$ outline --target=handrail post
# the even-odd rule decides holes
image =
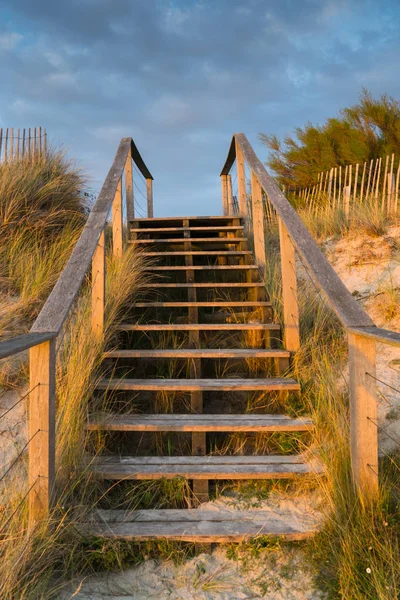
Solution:
[[[122,190],[121,179],[119,179],[116,192],[114,198],[112,206],[112,226],[113,248],[113,254],[117,257],[121,257],[123,252],[123,224],[122,201]]]
[[[222,200],[222,211],[224,216],[226,216],[229,214],[228,195],[227,179],[227,175],[221,175]]]
[[[254,249],[256,264],[258,265],[261,275],[264,277],[266,260],[265,247],[264,213],[263,207],[262,190],[257,178],[253,171],[251,173],[251,190],[252,212],[253,238]]]
[[[103,333],[104,327],[105,303],[105,271],[106,267],[105,256],[105,234],[104,229],[100,236],[99,241],[92,259],[92,331],[96,337],[101,337]]]
[[[130,227],[129,223],[134,219],[134,200],[133,181],[132,162],[132,158],[131,153],[129,150],[124,170],[125,182],[125,190],[127,213],[127,219],[128,233]]]
[[[373,497],[378,492],[378,431],[376,385],[376,341],[348,331],[349,359],[350,407],[350,427],[352,472],[354,484],[364,498]]]
[[[238,191],[239,213],[241,217],[247,217],[246,190],[245,165],[243,154],[239,144],[237,141],[235,141],[236,149],[237,180],[238,186]]]
[[[284,322],[284,340],[285,348],[292,352],[297,351],[300,347],[299,322],[299,313],[297,291],[296,262],[295,255],[295,250],[287,230],[281,218],[278,216],[280,244],[282,287]]]
[[[28,435],[29,471],[28,475],[29,483],[29,521],[31,527],[49,515],[53,500],[55,479],[55,378],[56,360],[55,339],[36,345],[30,349],[30,382]]]
[[[233,197],[232,188],[232,181],[231,176],[229,173],[227,176],[227,191],[228,211],[228,215],[234,215]]]
[[[148,178],[147,180],[146,178],[147,201],[147,210],[148,218],[153,218],[153,183],[152,179]]]

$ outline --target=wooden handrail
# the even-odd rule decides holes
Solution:
[[[112,165],[108,173],[99,195],[90,213],[86,224],[69,260],[32,327],[31,332],[39,333],[51,331],[60,332],[71,306],[79,291],[81,285],[90,265],[101,235],[105,227],[127,160],[130,153],[138,168],[149,181],[154,179],[145,164],[136,146],[131,138],[122,138]]]
[[[134,217],[134,195],[132,165],[132,159],[146,180],[148,212],[150,218],[153,214],[152,176],[132,139],[122,138],[112,165],[71,256],[29,333],[0,343],[0,359],[30,349],[30,382],[28,424],[30,438],[28,475],[29,481],[29,521],[32,526],[47,516],[53,503],[55,488],[55,462],[56,440],[55,414],[56,410],[56,339],[68,315],[73,302],[77,297],[84,278],[91,268],[92,282],[92,331],[97,336],[102,336],[104,324],[106,271],[105,266],[105,230],[110,210],[112,211],[112,227],[113,253],[115,257],[121,257],[124,249],[122,182],[124,176],[127,208],[127,228]]]
[[[6,358],[29,349],[35,346],[51,340],[57,336],[57,332],[47,332],[43,333],[29,333],[17,336],[8,340],[0,341],[0,359]]]
[[[245,161],[255,176],[279,216],[282,220],[297,251],[308,268],[310,275],[314,282],[324,294],[329,304],[345,327],[369,327],[374,326],[373,321],[362,308],[345,286],[337,274],[326,259],[303,222],[258,158],[245,135],[237,132],[233,137],[227,158],[220,176],[226,176],[231,168],[236,157],[236,141],[240,147]]]
[[[372,320],[351,294],[324,256],[301,219],[256,155],[245,135],[237,132],[232,139],[227,158],[221,172],[223,214],[231,214],[227,194],[227,183],[232,166],[236,159],[240,213],[252,234],[255,259],[262,273],[265,265],[265,206],[270,219],[274,209],[277,216],[279,227],[282,283],[284,344],[293,353],[300,347],[300,332],[297,293],[297,269],[295,255],[297,251],[309,275],[347,331],[349,367],[350,413],[350,440],[353,480],[358,491],[366,498],[375,495],[378,489],[378,448],[376,366],[376,342],[400,346],[400,334],[376,327]],[[251,219],[247,219],[248,213],[245,175],[245,162],[251,171]],[[268,201],[262,202],[262,192]]]

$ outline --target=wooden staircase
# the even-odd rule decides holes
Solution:
[[[240,219],[225,217],[154,218],[131,221],[131,241],[150,262],[146,268],[150,278],[144,289],[144,297],[135,303],[130,320],[119,327],[118,345],[104,355],[104,377],[98,382],[94,407],[106,402],[108,406],[122,407],[116,412],[93,412],[88,419],[88,430],[112,432],[112,447],[89,463],[91,471],[98,478],[108,481],[169,479],[180,477],[190,481],[192,492],[191,505],[197,508],[142,511],[98,510],[88,528],[91,534],[126,539],[148,539],[159,537],[185,541],[215,542],[244,540],[261,534],[283,537],[289,540],[303,539],[313,534],[313,530],[297,529],[278,520],[262,510],[213,512],[202,508],[201,503],[208,500],[209,483],[218,480],[261,480],[317,476],[321,471],[320,467],[310,463],[301,455],[256,455],[250,452],[235,454],[211,452],[210,440],[218,434],[222,440],[236,432],[247,435],[310,432],[314,425],[308,417],[295,418],[286,414],[266,414],[257,408],[257,397],[275,394],[277,407],[288,394],[300,394],[300,385],[288,375],[290,353],[281,346],[280,325],[272,322],[273,314]],[[144,455],[137,437],[127,443],[126,436],[148,435],[155,432],[184,437],[185,456],[172,445],[171,454],[159,456]],[[171,394],[173,412],[155,413],[154,394]],[[118,444],[118,435],[124,436],[123,448],[130,447],[133,452],[127,457]]]

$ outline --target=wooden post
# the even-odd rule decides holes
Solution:
[[[118,183],[117,189],[115,195],[112,206],[112,227],[113,249],[113,255],[118,257],[122,256],[123,250],[123,224],[122,201],[122,191],[121,178]]]
[[[378,490],[378,441],[376,383],[375,379],[376,373],[376,341],[348,332],[349,356],[350,404],[351,450],[352,471],[354,483],[363,496],[367,497],[375,495]]]
[[[369,201],[370,190],[371,176],[373,167],[374,159],[371,159],[371,161],[369,167],[368,180],[366,194],[366,201]]]
[[[147,201],[147,208],[148,218],[153,218],[153,181],[151,178],[147,178],[149,179],[146,179]]]
[[[104,230],[101,234],[94,254],[92,260],[92,331],[96,336],[101,337],[103,333],[104,329],[105,301],[105,274],[106,264],[105,260],[106,256],[105,249],[105,234]]]
[[[298,350],[300,346],[299,323],[299,313],[297,293],[297,286],[295,250],[286,228],[282,220],[278,216],[280,240],[281,269],[282,275],[282,287],[284,318],[284,340],[285,348],[292,352]]]
[[[232,185],[232,181],[231,176],[229,173],[227,176],[227,185],[228,205],[228,214],[233,216],[234,212],[233,200]]]
[[[14,129],[12,128],[10,128],[10,141],[9,152],[10,160],[12,161],[14,157]]]
[[[55,340],[50,340],[30,349],[30,381],[29,412],[28,437],[30,441],[28,446],[29,460],[29,520],[30,526],[34,526],[37,522],[47,517],[53,502],[55,478],[55,373],[56,363]]]
[[[124,171],[125,183],[125,188],[126,204],[128,227],[128,233],[130,228],[130,223],[134,218],[134,201],[133,182],[132,161],[131,154],[129,151],[125,165]]]
[[[264,213],[261,187],[253,171],[251,173],[251,188],[252,210],[253,238],[254,249],[256,264],[258,265],[261,275],[264,277],[266,260],[265,249]]]
[[[351,187],[352,186],[348,185],[343,188],[343,200],[345,216],[348,218],[349,217],[350,207],[350,193]]]
[[[16,160],[18,161],[20,157],[20,146],[19,142],[20,138],[20,130],[18,127],[17,131],[16,144]]]
[[[359,169],[359,165],[358,163],[356,164],[355,173],[354,186],[353,197],[353,201],[355,204],[356,200],[357,191],[358,183],[358,177]]]
[[[222,198],[222,207],[223,215],[226,216],[229,214],[228,194],[227,177],[226,175],[221,175]]]
[[[361,183],[360,198],[360,204],[362,203],[363,199],[364,186],[365,180],[366,168],[367,162],[364,162],[363,166],[363,170]]]
[[[395,178],[393,173],[388,173],[387,176],[388,181],[387,182],[387,211],[389,215],[393,210],[393,194],[395,187]]]
[[[0,128],[0,162],[1,160],[2,152],[3,136],[3,130],[4,129]]]
[[[245,165],[244,158],[240,146],[236,140],[236,159],[237,173],[238,193],[239,209],[239,213],[241,217],[247,217],[246,188]]]
[[[386,194],[387,174],[388,170],[389,156],[386,157],[385,168],[383,178],[382,196],[381,203],[382,211],[385,208]]]
[[[6,130],[5,140],[4,153],[4,159],[6,163],[7,161],[7,157],[8,145],[8,141],[9,131],[7,127]]]
[[[399,162],[396,176],[396,180],[394,198],[394,212],[397,213],[398,201],[399,186],[400,170],[400,159]]]
[[[328,189],[328,198],[330,202],[332,191],[332,185],[333,175],[334,169],[332,168],[329,172]]]

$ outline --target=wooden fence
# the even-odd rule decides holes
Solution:
[[[317,184],[294,192],[300,197],[304,203],[312,207],[318,205],[320,200],[329,201],[332,206],[342,206],[348,216],[351,204],[373,201],[384,211],[390,214],[397,213],[399,201],[400,161],[392,154],[384,159],[378,158],[361,164],[349,165],[345,167],[334,167],[327,171],[319,173]]]
[[[295,210],[257,156],[244,134],[238,133],[233,136],[227,159],[221,173],[223,213],[227,215],[235,214],[235,204],[239,206],[239,214],[244,220],[248,231],[253,237],[255,258],[261,272],[265,270],[266,259],[265,244],[265,232],[271,221],[279,224],[283,303],[283,323],[285,347],[292,352],[296,352],[300,346],[299,307],[297,297],[297,270],[296,257],[302,262],[316,287],[326,299],[347,332],[349,368],[350,412],[350,442],[353,482],[364,498],[374,496],[378,488],[378,437],[376,371],[376,342],[400,346],[400,333],[378,328],[345,286],[325,257]],[[234,199],[230,172],[235,161],[237,169],[237,204]],[[250,168],[251,191],[250,200],[247,194],[245,164]],[[386,160],[385,179],[388,170]]]
[[[45,155],[47,150],[47,134],[46,129],[38,128],[19,129],[9,128],[0,128],[0,161],[7,162],[14,160],[19,160],[25,157],[29,157],[33,159],[38,156]]]

